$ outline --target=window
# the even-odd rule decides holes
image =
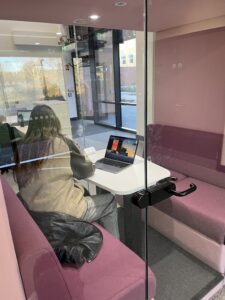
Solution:
[[[64,100],[65,91],[61,58],[23,57],[0,57],[0,101],[1,105],[0,110],[4,109],[4,107],[16,110],[19,107],[28,108],[33,102],[44,100]]]
[[[121,56],[121,64],[126,64],[126,56]]]
[[[129,63],[132,64],[134,63],[134,55],[133,54],[129,54]]]
[[[122,128],[136,130],[136,103],[137,99],[136,94],[136,80],[137,82],[136,73],[136,36],[135,31],[123,30],[123,43],[120,43],[119,49],[121,65],[120,66],[120,76],[121,92],[120,90],[122,106],[121,104]],[[128,59],[127,60],[124,65],[123,61],[124,57]]]

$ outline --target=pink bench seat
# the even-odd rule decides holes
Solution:
[[[225,189],[207,183],[196,179],[188,177],[176,183],[177,187],[177,190],[183,190],[187,188],[192,181],[197,185],[197,189],[194,193],[184,197],[178,197],[174,196],[167,200],[160,203],[155,206],[168,215],[174,218],[196,230],[210,238],[220,244],[224,244],[225,232]]]
[[[0,183],[2,186],[5,200],[15,249],[23,283],[27,299],[36,300],[36,299],[47,300],[51,299],[58,300],[129,300],[143,300],[145,293],[145,264],[141,259],[117,239],[101,228],[104,238],[103,245],[97,257],[93,262],[84,265],[78,269],[71,267],[61,265],[49,243],[20,202],[11,188],[1,176]],[[156,283],[155,276],[149,268],[149,300],[155,297]]]
[[[152,223],[150,217],[150,222],[153,227],[204,262],[219,272],[224,274],[225,270],[225,247],[224,243],[225,229],[225,167],[221,165],[221,153],[224,137],[223,133],[209,132],[191,129],[158,124],[152,124],[148,127],[149,133],[149,137],[148,154],[153,162],[176,172],[170,172],[176,177],[178,177],[177,190],[182,190],[187,189],[191,181],[197,185],[197,190],[193,193],[183,198],[172,197],[159,204],[152,214]],[[186,178],[183,178],[181,174],[185,174]]]

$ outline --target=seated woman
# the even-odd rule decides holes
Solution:
[[[62,134],[60,122],[53,110],[48,105],[38,105],[32,110],[27,132],[19,149],[19,163],[15,172],[21,196],[28,206],[30,210],[38,211],[64,212],[84,221],[92,222],[96,221],[117,238],[119,238],[118,222],[117,217],[117,206],[113,195],[107,192],[99,195],[93,196],[86,195],[84,188],[75,180],[74,174],[77,174],[80,178],[79,173],[86,174],[87,177],[93,174],[94,168],[91,162],[86,160],[76,145]],[[71,148],[77,152],[77,171],[76,168],[76,157],[71,167]],[[82,166],[88,170],[82,170],[81,166],[79,162],[82,157],[85,162]]]

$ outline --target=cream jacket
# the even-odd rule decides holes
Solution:
[[[70,153],[67,145],[61,138],[55,138],[54,140],[47,159],[42,164],[38,172],[37,176],[33,176],[26,186],[20,189],[20,193],[25,202],[28,204],[29,209],[36,211],[54,211],[67,213],[77,218],[82,218],[87,210],[87,204],[86,199],[84,196],[84,188],[76,182],[73,177],[73,173],[70,164]]]

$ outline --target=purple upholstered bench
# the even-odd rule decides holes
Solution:
[[[216,242],[220,244],[224,244],[225,230],[225,190],[219,187],[213,186],[212,185],[196,179],[189,177],[180,181],[176,184],[178,190],[185,190],[193,181],[197,186],[197,190],[196,192],[185,197],[178,197],[174,196],[167,200],[160,203],[155,206],[168,215],[180,221],[203,234]]]
[[[25,292],[27,299],[36,300],[47,300],[51,299],[58,300],[119,300],[143,300],[145,292],[145,266],[143,261],[118,240],[101,228],[104,238],[103,245],[96,259],[90,263],[84,265],[78,269],[71,267],[61,265],[58,260],[52,248],[37,226],[22,205],[11,188],[6,182],[3,177],[0,177],[0,189],[2,187],[8,214],[9,221],[16,254]],[[155,276],[149,268],[149,299],[154,298],[156,286]]]
[[[150,222],[152,226],[190,252],[221,273],[225,273],[225,173],[218,167],[223,139],[223,135],[219,134],[156,124],[149,126],[149,153],[152,161],[171,170],[172,176],[178,177],[177,190],[183,190],[189,187],[190,182],[197,184],[197,191],[183,198],[173,196],[173,197],[158,204],[150,210]],[[156,220],[160,219],[160,223]]]

